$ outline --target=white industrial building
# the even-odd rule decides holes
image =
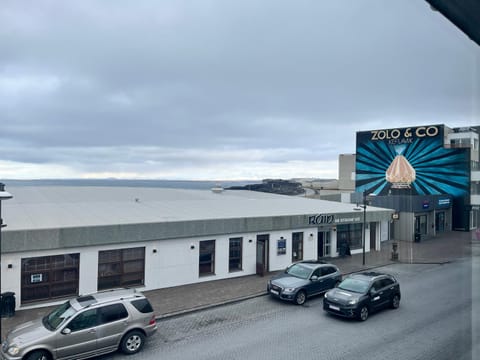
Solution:
[[[388,241],[392,210],[367,206],[366,210],[352,204],[239,190],[213,191],[131,187],[18,186],[7,189],[14,197],[2,203],[5,227],[2,231],[1,254],[1,292],[15,292],[17,300],[17,309],[51,304],[75,295],[110,288],[127,286],[150,290],[193,283],[269,272],[282,269],[294,261],[338,256],[341,242],[349,242],[352,254],[362,252],[362,240],[365,235],[365,251],[379,249],[381,241]]]

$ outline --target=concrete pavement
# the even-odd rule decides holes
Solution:
[[[144,292],[151,302],[157,314],[158,319],[180,315],[186,313],[242,300],[266,294],[266,281],[274,272],[263,277],[255,275],[244,276],[236,278],[206,282],[148,291]],[[472,246],[480,243],[473,232],[448,232],[431,239],[424,240],[418,243],[402,241],[398,241],[398,260],[392,260],[392,245],[394,241],[383,242],[381,250],[365,253],[365,265],[362,265],[362,254],[336,258],[328,258],[327,261],[337,265],[344,275],[393,263],[445,263],[472,256]],[[42,316],[52,308],[43,308],[17,310],[14,316],[1,319],[2,337],[11,327],[24,322]]]

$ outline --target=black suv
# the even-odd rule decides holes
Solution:
[[[312,260],[297,262],[292,264],[283,272],[272,277],[267,284],[267,292],[274,297],[284,300],[293,302],[299,305],[304,304],[307,298],[324,292],[332,288],[341,282],[342,276],[338,268],[334,265],[318,261]]]
[[[362,321],[367,320],[369,314],[389,306],[394,309],[399,308],[401,295],[399,282],[392,275],[375,272],[364,272],[350,275],[343,280],[336,288],[325,293],[323,303],[323,309],[332,314],[350,318],[357,318]]]

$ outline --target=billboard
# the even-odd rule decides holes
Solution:
[[[470,149],[462,148],[449,148],[444,146],[444,125],[430,125],[415,127],[388,129],[357,132],[356,145],[356,192],[367,191],[368,194],[383,195],[398,194],[419,195],[430,195],[449,194],[456,198],[463,198],[469,196],[470,178]]]

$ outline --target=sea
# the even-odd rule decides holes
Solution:
[[[116,179],[46,179],[24,180],[0,180],[6,187],[31,186],[82,186],[131,187],[166,188],[208,190],[215,186],[219,186],[226,188],[233,186],[243,186],[251,184],[257,184],[262,182],[262,180],[225,181],[217,180],[206,181],[202,180],[138,180]]]

